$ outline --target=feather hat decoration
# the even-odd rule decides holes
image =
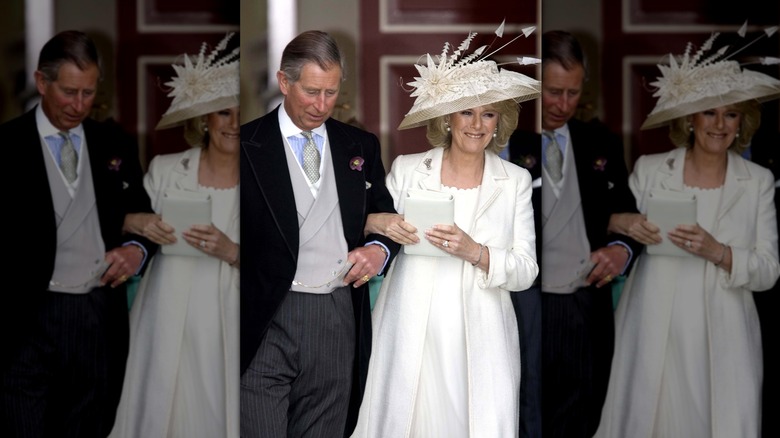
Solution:
[[[528,37],[536,27],[523,28],[521,34],[498,49],[486,54],[490,46],[481,46],[470,54],[466,53],[472,41],[477,34],[472,32],[466,38],[450,55],[450,43],[445,43],[441,55],[435,58],[431,54],[426,54],[427,65],[415,64],[419,76],[406,84],[414,88],[410,96],[417,98],[399,126],[399,130],[422,126],[432,119],[458,111],[510,99],[519,102],[540,97],[541,82],[522,74],[501,68],[494,61],[486,59],[522,36]],[[540,63],[539,59],[527,57],[518,57],[517,62],[521,65]],[[497,38],[503,37],[504,21],[495,32]]]
[[[729,46],[713,49],[714,44],[719,34],[714,32],[695,53],[692,44],[688,43],[685,52],[679,60],[670,54],[668,65],[659,65],[661,76],[650,84],[657,88],[653,96],[658,98],[656,105],[643,124],[641,129],[650,129],[666,125],[674,119],[717,107],[730,105],[749,100],[766,101],[780,97],[780,80],[759,72],[743,68],[733,57],[748,46],[764,36],[771,37],[779,28],[775,26],[764,30],[758,38],[735,50],[729,51]],[[762,57],[757,62],[765,65],[780,63],[780,58]],[[744,39],[747,29],[746,22],[737,33]]]
[[[210,53],[206,54],[208,46],[204,41],[199,52],[194,58],[184,53],[183,64],[173,64],[176,76],[164,84],[171,88],[168,97],[173,97],[173,101],[157,125],[156,129],[165,129],[183,124],[188,119],[239,105],[239,46],[227,52],[228,43],[235,33],[228,33]]]

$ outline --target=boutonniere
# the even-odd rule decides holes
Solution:
[[[362,170],[362,166],[365,162],[365,161],[362,157],[358,156],[351,158],[349,164],[351,170],[363,171]]]
[[[593,163],[593,169],[598,171],[602,171],[603,172],[607,163],[607,159],[603,157],[598,157],[600,158],[595,159]]]
[[[512,161],[519,166],[523,167],[529,170],[533,168],[537,163],[537,158],[532,155],[524,155],[526,156],[521,156],[517,159]]]
[[[120,169],[122,161],[122,159],[118,157],[113,157],[115,158],[110,159],[108,163],[108,169],[112,171],[118,172]]]
[[[371,188],[372,187],[372,183],[370,182],[365,182],[365,186],[367,190]]]

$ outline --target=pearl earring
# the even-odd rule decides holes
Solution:
[[[736,133],[736,138],[738,139],[740,137],[740,133]]]
[[[693,132],[694,130],[694,129],[692,125],[689,125],[688,128],[689,132]]]
[[[449,123],[445,121],[446,131],[448,132],[452,131],[451,130]]]
[[[496,127],[493,134],[493,138],[496,138],[497,136],[497,129]]]

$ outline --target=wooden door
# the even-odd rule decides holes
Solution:
[[[182,129],[173,128],[156,132],[154,128],[171,101],[163,84],[169,81],[174,72],[170,65],[181,58],[182,53],[197,54],[203,41],[213,48],[229,31],[238,31],[240,9],[238,0],[134,0],[118,2],[117,9],[118,17],[117,78],[118,120],[125,130],[138,136],[142,164],[146,165],[157,154],[178,152],[189,147],[183,140]]]
[[[493,0],[489,6],[472,0],[368,0],[362,2],[359,51],[360,94],[362,113],[361,122],[366,129],[379,135],[382,144],[384,164],[387,168],[397,155],[423,151],[429,148],[423,127],[398,132],[397,127],[412,105],[414,100],[401,84],[412,81],[417,72],[413,66],[425,53],[440,54],[445,41],[457,47],[471,31],[478,33],[471,48],[490,43],[499,24],[506,18],[506,31],[500,41],[509,42],[524,27],[536,25],[539,7],[537,0]],[[528,38],[521,38],[499,52],[503,60],[523,55],[538,57],[538,29]],[[536,100],[522,103],[520,126],[533,131],[536,125]],[[515,69],[534,78],[541,78],[536,66]],[[497,42],[493,47],[501,47]]]

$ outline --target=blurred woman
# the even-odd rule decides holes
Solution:
[[[740,157],[761,121],[758,101],[780,97],[780,81],[760,73],[741,69],[738,62],[717,56],[699,63],[707,54],[691,54],[689,49],[680,62],[662,68],[663,75],[657,83],[659,100],[642,129],[670,125],[670,141],[679,148],[669,152],[639,157],[629,181],[641,213],[646,213],[651,190],[692,194],[696,200],[696,224],[681,224],[665,233],[640,214],[616,215],[610,226],[650,246],[668,240],[685,253],[681,256],[642,253],[625,286],[617,309],[616,346],[608,392],[597,437],[759,437],[762,358],[759,324],[752,292],[771,288],[780,274],[774,199],[774,179],[770,171]],[[711,48],[714,37],[704,45]]]
[[[494,62],[485,60],[460,63],[443,55],[439,65],[416,66],[422,75],[412,85],[418,98],[398,129],[426,126],[431,151],[397,157],[387,178],[387,186],[394,199],[397,212],[404,214],[408,190],[419,189],[449,193],[454,199],[454,225],[436,225],[423,233],[426,240],[443,252],[444,258],[400,253],[383,283],[373,314],[373,343],[368,379],[355,433],[355,437],[516,436],[518,432],[520,357],[517,323],[509,292],[528,289],[537,275],[530,173],[496,156],[518,124],[518,102],[539,97],[539,82],[517,73],[499,69]],[[414,245],[418,240],[415,227],[397,214],[370,215],[366,231],[383,233],[400,243]]]
[[[173,67],[180,76],[166,84],[172,87],[173,103],[156,127],[162,129],[183,125],[185,139],[194,147],[181,153],[157,156],[152,160],[144,182],[157,214],[127,215],[125,226],[126,230],[141,234],[162,245],[170,245],[181,239],[197,250],[196,255],[166,254],[164,249],[154,256],[151,266],[142,279],[131,312],[131,344],[121,403],[112,437],[238,437],[238,286],[239,282],[238,201],[239,162],[238,49],[226,51],[229,35],[204,59],[205,43],[198,57]],[[167,194],[173,191],[196,192],[210,196],[211,224],[193,224],[187,230],[176,230],[161,219],[160,213]]]

